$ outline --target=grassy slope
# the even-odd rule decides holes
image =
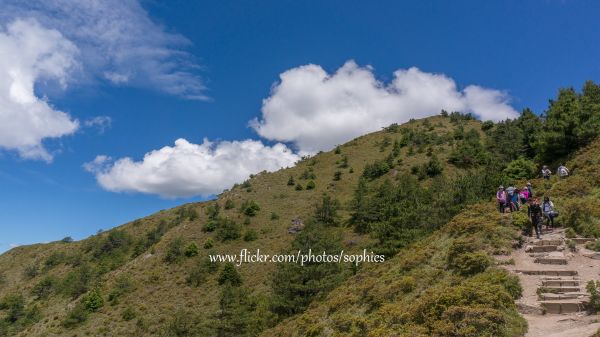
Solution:
[[[503,279],[503,273],[494,267],[473,277],[460,276],[448,268],[448,253],[454,242],[473,240],[478,248],[484,250],[490,258],[507,251],[517,242],[522,226],[527,223],[524,209],[514,214],[497,214],[493,202],[472,205],[460,213],[449,223],[429,237],[400,252],[397,256],[381,265],[372,265],[330,293],[326,300],[314,304],[303,314],[283,322],[274,328],[264,332],[265,336],[462,336],[492,335],[497,336],[521,336],[526,328],[525,322],[518,315],[511,299],[502,299],[503,293],[514,291],[519,287],[512,282]],[[578,153],[566,165],[572,169],[572,176],[566,179],[552,178],[551,182],[538,179],[532,180],[537,197],[550,196],[561,214],[558,220],[561,224],[575,229],[579,235],[600,237],[600,138]],[[501,323],[498,331],[461,331],[461,322],[485,321],[487,315]],[[461,311],[460,306],[469,306],[468,310]],[[501,288],[495,288],[493,284],[503,284]],[[463,292],[460,287],[466,287],[470,291]],[[497,316],[493,315],[491,310],[497,310]]]
[[[219,288],[213,275],[199,288],[189,287],[185,281],[189,271],[207,252],[202,249],[199,257],[186,259],[180,264],[166,264],[163,259],[167,244],[179,236],[186,242],[195,241],[201,247],[206,238],[214,237],[215,233],[203,233],[200,228],[207,220],[204,209],[214,201],[181,206],[196,209],[200,216],[197,220],[183,222],[171,228],[158,243],[136,258],[131,259],[115,270],[103,275],[99,285],[105,295],[109,293],[118,275],[129,275],[136,283],[136,290],[123,298],[117,306],[107,304],[82,325],[70,330],[65,329],[60,324],[76,301],[59,295],[53,295],[48,300],[36,301],[42,313],[42,320],[20,332],[24,336],[105,335],[109,336],[154,335],[174,314],[178,308],[190,308],[207,315],[217,312]],[[261,210],[246,227],[255,229],[259,233],[258,240],[251,242],[237,241],[222,243],[215,239],[215,251],[222,253],[237,253],[242,248],[254,249],[258,248],[267,253],[279,252],[287,248],[294,237],[286,232],[294,217],[306,218],[322,193],[327,192],[347,206],[365,164],[385,158],[391,150],[391,145],[380,152],[379,144],[388,136],[392,141],[400,138],[401,134],[381,131],[360,137],[342,146],[342,154],[348,156],[350,166],[355,172],[350,174],[348,169],[338,169],[336,163],[343,156],[332,151],[316,155],[313,167],[316,177],[316,190],[297,191],[286,184],[290,175],[305,186],[308,181],[299,179],[300,174],[309,167],[312,160],[305,160],[294,167],[271,173],[262,173],[251,179],[252,191],[248,192],[239,186],[220,195],[218,201],[222,207],[226,199],[233,199],[237,207],[222,213],[241,224],[245,217],[238,212],[237,208],[244,200],[253,199],[261,206]],[[60,251],[69,254],[81,252],[87,240],[73,243],[53,243],[18,247],[0,256],[0,269],[6,280],[0,285],[0,298],[10,293],[22,293],[30,305],[35,301],[30,294],[32,287],[48,274],[61,278],[73,268],[63,263],[29,280],[23,276],[24,269],[33,264],[41,265],[54,252]],[[240,269],[245,285],[259,295],[268,295],[270,278],[275,266],[271,264],[245,264]],[[180,207],[158,213],[120,227],[135,238],[142,237],[162,220],[172,224],[177,223],[177,213]],[[454,127],[446,117],[434,117],[428,119],[434,127],[431,131],[419,121],[408,123],[405,127],[438,134],[451,133]],[[404,162],[395,169],[402,171],[410,171],[410,166],[428,161],[424,152],[409,157],[405,146],[400,155]],[[136,320],[124,321],[120,316],[128,305],[138,312],[138,316],[144,316],[148,330],[142,333],[136,325]],[[353,243],[353,249],[360,249],[369,243],[369,237],[357,235],[348,230],[344,241]],[[434,146],[434,153],[444,162],[447,156],[449,144]],[[468,121],[465,129],[474,128],[479,130],[479,122]],[[343,171],[341,181],[333,181],[334,171]],[[452,174],[454,170],[452,166],[446,166],[444,174]],[[270,220],[271,212],[279,214],[279,220]],[[397,264],[394,260],[385,264],[384,270]],[[374,275],[383,272],[375,266]],[[343,217],[347,219],[348,213],[342,212]]]

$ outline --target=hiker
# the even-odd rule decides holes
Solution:
[[[532,184],[529,182],[528,181],[526,187],[528,191],[528,196],[527,200],[529,200],[529,198],[533,198],[534,195],[533,192]]]
[[[557,170],[557,174],[561,177],[559,178],[565,178],[569,176],[569,170],[565,166],[561,164],[558,168]]]
[[[502,185],[498,188],[496,196],[500,213],[504,213],[506,205],[507,197],[506,193],[503,186]]]
[[[529,190],[526,185],[519,193],[519,197],[521,205],[522,205],[526,204],[528,199],[531,197],[529,193]]]
[[[540,206],[538,198],[530,199],[528,209],[528,216],[535,230],[536,235],[537,239],[541,239],[541,221],[543,216],[542,212],[542,208]]]
[[[518,211],[519,211],[520,206],[519,199],[519,189],[515,188],[513,191],[511,196],[510,197],[510,202],[511,212]]]
[[[542,175],[545,180],[549,180],[551,175],[551,170],[545,165],[544,165],[541,171]]]
[[[554,205],[553,203],[548,196],[545,196],[542,205],[542,210],[544,217],[546,220],[546,227],[549,228],[554,228],[554,218],[558,216],[558,211],[557,213],[554,209]]]

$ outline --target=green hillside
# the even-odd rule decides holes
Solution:
[[[552,193],[564,206],[562,222],[582,234],[600,236],[598,201],[600,144],[593,142],[589,150],[574,157],[574,151],[591,143],[600,125],[600,88],[589,81],[581,94],[571,89],[561,90],[542,119],[527,110],[516,120],[496,123],[476,121],[470,115],[442,112],[439,116],[393,125],[298,162],[295,166],[272,173],[262,172],[220,194],[216,200],[185,205],[156,213],[77,242],[64,241],[18,247],[0,256],[0,336],[243,336],[362,335],[517,336],[526,331],[526,322],[518,315],[513,301],[520,293],[518,281],[499,268],[494,255],[507,253],[518,243],[523,223],[497,213],[491,199],[498,184],[523,183],[536,175],[540,163],[554,164],[568,158],[575,174],[566,181],[534,182],[539,193]],[[312,250],[317,251],[359,253],[366,249],[386,256],[385,263],[343,264],[246,263],[238,267],[224,263],[209,263],[208,254],[237,254],[244,248],[269,254]],[[289,233],[294,219],[302,224],[298,233]]]

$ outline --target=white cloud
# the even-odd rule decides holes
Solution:
[[[108,156],[98,156],[94,161],[83,165],[86,170],[95,173],[97,181],[104,189],[115,192],[137,192],[158,195],[169,198],[213,195],[231,187],[235,183],[243,182],[251,174],[265,170],[274,171],[284,167],[291,166],[300,158],[282,144],[276,144],[272,146],[265,146],[262,142],[253,140],[212,142],[205,139],[202,144],[193,144],[184,139],[177,139],[173,147],[169,146],[147,153],[141,162],[126,157],[113,162]]]
[[[108,116],[98,116],[91,118],[92,119],[85,120],[84,125],[87,127],[92,128],[96,128],[100,134],[104,133],[106,129],[110,128],[112,124],[112,119]]]
[[[44,148],[42,141],[47,138],[55,138],[74,133],[78,126],[78,122],[65,113],[54,108],[43,98],[36,96],[35,85],[42,81],[54,81],[64,87],[67,82],[69,72],[77,65],[75,58],[78,49],[57,31],[44,28],[34,20],[16,20],[5,27],[0,27],[0,148],[18,151],[22,158],[52,160],[52,155]]]
[[[375,78],[372,67],[359,67],[351,60],[333,74],[329,74],[321,67],[313,64],[290,69],[280,75],[280,81],[273,86],[270,97],[263,101],[262,118],[251,121],[251,126],[263,137],[267,139],[294,143],[301,153],[312,153],[330,148],[360,135],[377,130],[392,123],[403,123],[412,118],[420,118],[437,114],[442,110],[470,112],[484,119],[498,120],[517,117],[518,113],[509,105],[508,95],[500,91],[470,85],[461,91],[452,79],[442,74],[427,73],[415,68],[397,70],[391,83],[385,84]]]
[[[153,21],[138,0],[105,0],[101,1],[85,0],[2,0],[2,11],[0,11],[0,23],[7,23],[16,18],[34,18],[45,26],[59,31],[79,48],[84,71],[80,74],[89,79],[98,78],[108,80],[113,84],[152,88],[171,94],[191,99],[204,99],[204,84],[196,74],[198,67],[191,55],[182,50],[191,43],[180,35],[169,32],[163,27]]]

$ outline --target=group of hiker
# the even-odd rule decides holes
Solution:
[[[542,230],[542,225],[545,220],[547,229],[554,228],[554,220],[558,215],[554,205],[548,196],[544,197],[541,203],[538,197],[534,196],[532,185],[529,181],[524,188],[520,189],[513,186],[506,187],[500,185],[495,195],[500,213],[518,211],[523,205],[528,205],[528,217],[534,230],[538,239],[540,239]],[[562,178],[568,177],[570,172],[562,163],[557,170],[557,175]],[[552,173],[547,166],[543,166],[541,172],[543,179],[549,180]]]

